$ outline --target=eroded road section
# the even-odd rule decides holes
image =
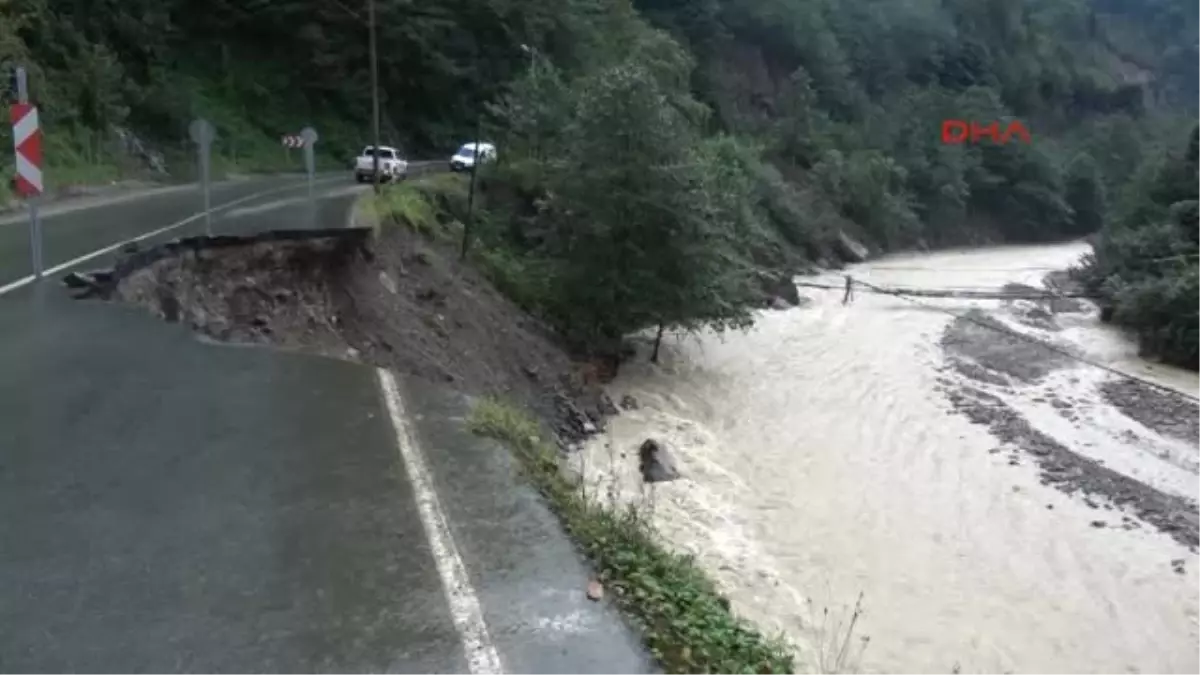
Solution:
[[[55,277],[38,284],[21,281],[28,272],[26,229],[20,221],[0,225],[0,536],[0,670],[15,672],[331,672],[643,672],[649,664],[634,639],[606,606],[585,600],[586,571],[537,497],[521,485],[506,453],[461,428],[470,403],[452,391],[406,382],[357,363],[291,353],[201,343],[186,327],[163,323],[136,308],[72,300]],[[46,215],[46,265],[60,274],[75,267],[103,267],[122,243],[202,233],[194,192],[170,191]],[[314,215],[299,179],[261,179],[217,187],[215,230],[226,235],[307,223],[337,228],[355,195],[339,178],[323,182]]]

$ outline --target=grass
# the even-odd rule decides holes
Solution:
[[[427,236],[432,235],[437,221],[437,214],[433,205],[422,190],[413,183],[407,182],[397,185],[388,185],[372,202],[380,222],[390,219],[394,222],[405,223],[416,231]]]
[[[500,440],[512,448],[530,481],[547,499],[574,540],[591,561],[602,584],[631,623],[639,629],[651,653],[667,673],[791,673],[795,665],[791,650],[782,638],[768,639],[749,623],[733,614],[728,601],[690,557],[673,553],[660,545],[650,524],[633,508],[606,507],[584,495],[583,489],[561,472],[557,448],[543,437],[539,423],[521,410],[496,400],[484,400],[474,408],[468,424],[474,433]]]
[[[456,240],[461,237],[462,227],[460,220],[466,215],[467,187],[462,176],[445,173],[430,173],[416,176],[399,183],[384,185],[379,196],[367,195],[363,207],[375,222],[377,228],[386,223],[404,224],[426,237],[444,240]]]

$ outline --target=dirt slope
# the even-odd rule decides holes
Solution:
[[[505,396],[531,407],[556,430],[565,445],[601,428],[605,414],[617,411],[596,386],[582,382],[569,358],[539,323],[501,295],[479,272],[449,251],[404,227],[390,225],[361,245],[333,239],[248,241],[206,250],[202,245],[165,255],[115,281],[114,296],[146,308],[165,320],[185,322],[197,332],[221,341],[301,350],[383,366],[409,376],[453,384],[468,394]]]

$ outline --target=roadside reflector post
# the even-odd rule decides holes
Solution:
[[[211,218],[210,169],[210,159],[211,145],[216,136],[215,129],[206,119],[199,118],[192,121],[189,126],[189,135],[192,141],[197,145],[200,171],[200,184],[203,197],[206,233],[210,238],[213,234]]]
[[[39,201],[44,189],[42,166],[42,135],[37,107],[29,103],[27,74],[24,68],[18,66],[15,70],[17,93],[17,102],[11,107],[10,116],[13,132],[16,171],[15,180],[16,192],[25,198],[29,211],[31,260],[35,279],[40,280],[43,276],[43,264],[42,235],[39,214]]]

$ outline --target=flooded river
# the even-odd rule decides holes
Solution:
[[[1195,403],[1113,375],[1104,366],[1196,396],[1196,375],[1142,362],[1130,342],[1098,323],[1094,306],[1044,308],[1030,301],[900,298],[858,290],[851,304],[842,305],[842,290],[801,289],[808,305],[764,314],[751,332],[667,339],[659,366],[641,357],[624,368],[609,394],[637,400],[577,457],[595,490],[608,490],[613,500],[643,502],[672,546],[693,553],[730,596],[737,612],[793,641],[806,671],[919,672],[1198,672],[1198,623],[1196,534],[1197,452]],[[846,271],[877,286],[995,289],[1014,282],[1039,287],[1047,272],[1072,264],[1087,247],[1071,244],[888,257]],[[636,447],[649,436],[671,444],[684,479],[642,488],[636,477]],[[840,272],[800,281],[841,284]],[[852,609],[861,593],[861,614],[848,632]],[[1058,345],[1055,353],[1026,338]],[[977,320],[954,319],[970,310]]]

